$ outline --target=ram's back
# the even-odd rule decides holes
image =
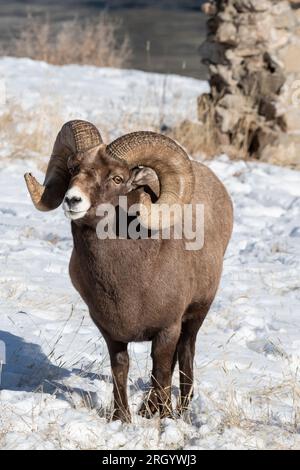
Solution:
[[[193,161],[192,164],[195,177],[195,186],[193,199],[192,203],[204,204],[204,224],[205,238],[211,238],[220,244],[224,253],[228,244],[232,232],[233,224],[233,207],[231,199],[224,185],[214,173],[206,166],[198,162]]]

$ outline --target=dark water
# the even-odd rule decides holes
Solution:
[[[205,35],[205,17],[201,12],[201,0],[60,0],[29,0],[9,1],[0,0],[0,44],[5,45],[20,32],[29,11],[34,15],[49,16],[50,20],[58,23],[72,19],[76,16],[82,19],[92,17],[105,10],[112,18],[121,19],[122,31],[128,33],[133,53],[131,61],[128,67],[149,71],[168,73],[174,73],[201,78],[206,78],[206,69],[201,63],[198,48]]]

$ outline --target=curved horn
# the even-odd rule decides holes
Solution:
[[[155,229],[163,228],[170,224],[174,225],[177,221],[173,218],[166,226],[154,209],[159,209],[159,205],[164,204],[170,205],[177,204],[186,204],[190,202],[192,197],[194,186],[194,176],[191,162],[186,152],[173,140],[163,135],[152,132],[135,132],[122,136],[114,141],[106,147],[106,152],[111,156],[126,160],[131,168],[138,165],[150,167],[156,172],[160,183],[160,196],[157,202],[153,205],[147,197],[142,201],[146,207],[146,212],[141,209],[140,216],[140,220],[142,224]]]
[[[56,139],[46,173],[45,179],[43,185],[39,184],[37,180],[29,173],[25,173],[25,179],[32,201],[37,209],[43,211],[48,211],[56,208],[61,204],[65,194],[69,185],[70,177],[67,166],[67,160],[70,155],[86,151],[103,143],[100,133],[94,125],[88,122],[79,120],[74,120],[64,124]]]

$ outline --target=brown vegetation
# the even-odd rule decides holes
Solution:
[[[101,14],[96,19],[81,21],[77,19],[62,24],[58,31],[57,26],[47,17],[42,20],[29,14],[25,26],[19,37],[11,42],[10,49],[5,51],[6,54],[21,57],[28,57],[35,60],[41,60],[55,65],[74,64],[82,64],[99,66],[104,67],[123,67],[127,62],[130,56],[130,48],[128,36],[120,34],[120,23],[112,20],[105,14]]]

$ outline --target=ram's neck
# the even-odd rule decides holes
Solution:
[[[160,254],[164,241],[150,238],[137,240],[124,238],[108,239],[99,239],[95,229],[85,225],[79,225],[72,222],[72,232],[75,252],[83,266],[91,268],[92,273],[105,269],[109,271],[116,268],[125,269],[126,264],[132,265],[136,263],[140,264],[141,260],[145,262],[153,260]]]
[[[71,224],[72,235],[73,235],[74,248],[77,254],[81,256],[88,256],[92,253],[95,255],[98,250],[98,246],[100,241],[97,236],[96,230],[93,228],[86,225],[79,225],[73,222]]]

